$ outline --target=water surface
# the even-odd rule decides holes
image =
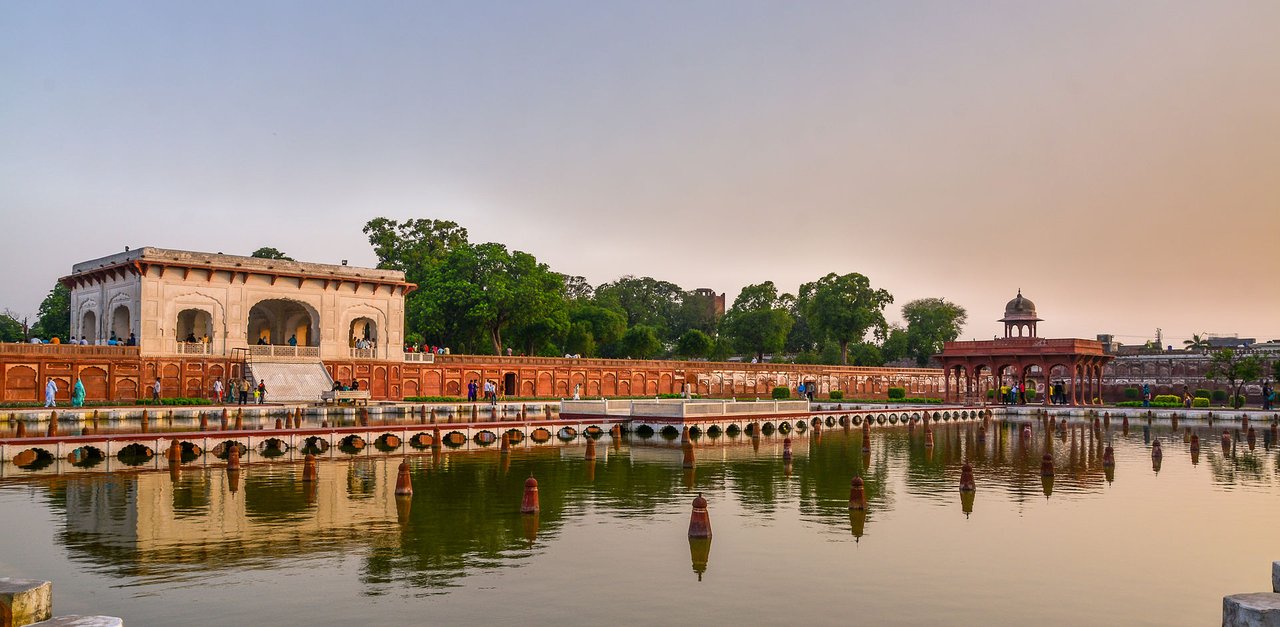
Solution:
[[[876,429],[864,455],[860,430],[831,429],[795,438],[793,462],[783,463],[781,436],[699,439],[696,470],[682,469],[680,444],[660,438],[598,441],[598,460],[586,462],[582,440],[559,447],[412,454],[414,496],[407,506],[393,497],[398,456],[336,454],[319,462],[320,480],[313,489],[300,481],[301,464],[281,461],[249,464],[236,477],[217,467],[51,476],[5,474],[0,489],[0,574],[54,580],[56,613],[110,614],[140,625],[218,617],[234,624],[396,624],[427,621],[683,624],[764,623],[1217,625],[1223,595],[1268,589],[1270,562],[1280,557],[1280,465],[1265,433],[1251,450],[1243,440],[1221,449],[1218,429],[1199,428],[1205,445],[1194,461],[1182,434],[1161,426],[1094,435],[1080,425],[1049,438],[1039,423],[1027,441],[1013,427],[995,425],[981,444],[976,423],[937,426],[935,447],[927,449],[920,429]],[[686,538],[690,501],[699,492],[709,500],[714,537],[708,548]],[[524,481],[532,474],[539,482],[542,511],[535,519],[518,514]],[[869,503],[865,516],[848,511],[849,479],[865,476]],[[979,490],[967,506],[956,488],[964,459],[973,462]],[[1052,483],[1040,478],[1041,456],[1049,449],[1056,463]],[[1165,455],[1158,471],[1152,468],[1149,439],[1161,439]],[[1116,469],[1103,469],[1104,443],[1115,446]]]

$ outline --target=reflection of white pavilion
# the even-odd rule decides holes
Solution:
[[[92,537],[96,545],[137,550],[144,561],[151,557],[164,561],[159,553],[181,547],[188,551],[200,546],[200,554],[223,545],[269,549],[307,545],[306,539],[320,533],[349,531],[358,538],[384,523],[396,523],[398,514],[394,493],[398,462],[389,458],[351,460],[350,464],[318,463],[319,477],[311,503],[296,513],[297,518],[286,524],[279,524],[280,513],[262,514],[257,510],[274,509],[275,503],[266,501],[271,495],[256,497],[248,485],[251,473],[297,473],[298,466],[255,466],[239,476],[236,493],[230,493],[226,471],[184,468],[176,481],[164,472],[145,472],[122,475],[84,475],[66,484],[66,522],[68,532]],[[305,488],[298,482],[296,489],[301,493]]]
[[[246,349],[263,356],[320,359],[402,359],[404,296],[414,288],[400,271],[374,269],[144,247],[76,264],[72,274],[61,280],[71,291],[71,336],[104,345],[113,336],[122,342],[135,333],[143,356],[187,354],[229,356],[237,349]]]

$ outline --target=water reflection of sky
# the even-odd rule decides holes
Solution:
[[[1280,466],[1269,438],[1259,435],[1253,451],[1241,440],[1223,453],[1219,429],[1201,428],[1202,449],[1195,464],[1180,432],[1113,429],[1101,438],[1080,427],[1047,438],[1042,427],[1023,440],[1016,429],[993,427],[979,443],[976,424],[936,428],[934,448],[925,448],[920,430],[874,430],[864,453],[861,431],[834,429],[795,439],[793,462],[781,461],[781,438],[701,440],[695,470],[682,469],[679,444],[656,439],[616,447],[602,439],[595,464],[584,461],[582,446],[529,451],[458,453],[413,458],[415,495],[407,510],[392,497],[397,457],[323,461],[317,487],[302,485],[297,464],[251,464],[234,479],[217,469],[12,479],[0,483],[0,568],[8,575],[54,579],[58,613],[109,613],[148,625],[178,614],[288,624],[301,614],[314,624],[387,623],[422,620],[684,623],[756,622],[1016,624],[1203,624],[1218,621],[1222,594],[1268,589],[1270,561],[1280,555],[1273,524],[1280,519]],[[709,553],[685,539],[690,499],[699,491],[709,498],[714,534]],[[542,511],[535,521],[517,514],[525,477],[539,478]],[[961,463],[973,462],[978,489],[968,514],[957,490]],[[866,478],[866,517],[848,512],[849,480],[856,473]],[[1040,475],[1041,456],[1050,451],[1056,471],[1051,486]],[[1155,473],[1148,440],[1161,439],[1165,457]],[[1115,446],[1116,467],[1109,478],[1102,462],[1104,444]]]

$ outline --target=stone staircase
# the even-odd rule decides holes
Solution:
[[[255,361],[245,366],[251,383],[255,388],[260,380],[264,383],[267,391],[266,402],[320,402],[322,392],[331,391],[333,382],[323,364],[319,360],[312,362]]]

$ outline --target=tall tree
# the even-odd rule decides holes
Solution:
[[[70,328],[70,293],[68,288],[59,281],[53,288],[42,302],[37,313],[37,322],[32,330],[32,334],[47,339],[54,337],[65,339],[69,338]]]
[[[1230,401],[1233,407],[1238,408],[1241,404],[1239,398],[1240,390],[1246,383],[1257,380],[1262,374],[1262,364],[1258,357],[1253,355],[1244,355],[1231,348],[1224,348],[1215,352],[1211,355],[1209,368],[1205,376],[1212,380],[1225,379],[1232,391]]]
[[[625,313],[587,302],[577,301],[570,307],[569,318],[575,329],[574,333],[576,338],[573,347],[566,346],[566,353],[593,356],[600,354],[616,355],[619,349],[616,345],[627,330]]]
[[[678,285],[648,277],[638,277],[627,275],[613,282],[600,285],[595,289],[595,301],[600,305],[625,312],[628,327],[643,324],[653,327],[662,339],[675,339],[669,336],[672,329],[678,326],[676,322],[684,293]]]
[[[6,310],[0,316],[0,342],[22,342],[27,340],[26,333],[26,325],[17,315],[10,311]]]
[[[772,281],[744,287],[721,323],[721,333],[733,341],[740,351],[755,354],[757,361],[763,361],[764,354],[780,352],[794,321],[781,300]]]
[[[940,298],[924,298],[911,301],[903,306],[902,314],[907,323],[907,353],[914,357],[917,365],[923,367],[927,365],[932,357],[941,351],[944,342],[955,341],[968,317],[964,308]]]
[[[453,249],[468,246],[468,231],[453,221],[428,219],[410,219],[403,222],[380,217],[368,221],[363,229],[378,258],[378,268],[405,271],[407,280],[420,284],[430,270],[447,256]]]
[[[503,334],[511,327],[532,327],[536,325],[552,328],[566,328],[567,321],[559,322],[564,308],[562,275],[553,272],[530,254],[519,251],[509,251],[501,244],[487,243],[474,246],[458,246],[452,249],[430,274],[422,292],[425,306],[422,313],[428,317],[446,321],[452,333],[459,333],[461,324],[482,330],[494,353],[501,354],[504,348]]]
[[[250,253],[250,257],[256,258],[294,261],[294,259],[286,255],[281,251],[273,247],[262,247]]]
[[[848,364],[848,347],[850,343],[864,340],[870,330],[878,330],[882,336],[887,325],[883,312],[885,306],[893,302],[893,296],[885,290],[871,288],[868,278],[858,273],[842,275],[830,273],[817,281],[803,284],[798,295],[800,306],[810,327],[821,337],[835,341],[840,346],[841,364]]]
[[[575,275],[564,275],[565,295],[568,300],[573,301],[589,301],[594,297],[595,289],[584,277]]]
[[[419,285],[419,289],[407,296],[405,301],[406,333],[421,333],[429,344],[440,343],[468,353],[475,349],[474,341],[478,334],[476,328],[466,325],[464,311],[457,311],[441,298],[442,287],[429,284],[429,278],[452,251],[469,247],[466,229],[451,221],[427,219],[412,219],[401,222],[378,216],[367,222],[363,229],[378,258],[378,268],[404,271],[408,281]],[[450,310],[447,317],[441,317],[443,309]]]
[[[621,350],[627,357],[637,359],[648,359],[656,355],[663,347],[655,329],[647,325],[640,324],[630,327],[620,340]]]
[[[705,357],[710,353],[714,346],[714,342],[713,338],[700,330],[696,329],[689,329],[682,334],[677,342],[675,354],[688,358],[701,357]]]

